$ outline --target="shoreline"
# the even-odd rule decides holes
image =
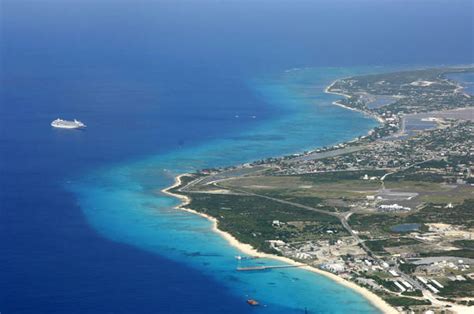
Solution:
[[[252,247],[251,245],[240,242],[233,236],[229,233],[221,230],[218,227],[218,220],[213,217],[186,207],[191,201],[191,198],[180,194],[176,194],[169,191],[174,188],[180,186],[182,182],[181,178],[190,175],[186,173],[176,176],[174,184],[161,190],[162,193],[177,198],[181,200],[181,203],[174,208],[203,217],[212,222],[212,232],[215,232],[227,241],[229,245],[237,249],[247,255],[276,260],[293,265],[301,265],[301,264],[287,257],[279,256],[261,252]],[[384,313],[399,313],[395,308],[390,305],[381,298],[371,291],[354,283],[329,272],[324,271],[306,264],[303,266],[298,267],[323,276],[347,288],[351,289],[359,294]]]
[[[250,245],[239,241],[233,235],[218,228],[219,220],[213,217],[186,207],[191,201],[191,197],[179,194],[173,194],[170,190],[183,184],[181,178],[191,174],[186,173],[175,176],[175,181],[173,185],[161,190],[164,194],[177,198],[182,202],[174,208],[198,215],[212,222],[212,231],[216,233],[226,240],[229,245],[237,249],[247,255],[276,260],[293,265],[304,265],[298,267],[323,276],[347,288],[351,289],[363,297],[375,307],[384,313],[400,313],[395,307],[389,304],[374,292],[351,281],[343,278],[337,275],[303,263],[300,263],[290,258],[261,252]],[[359,109],[346,106],[337,100],[332,102],[333,105],[361,113],[375,120],[381,124],[387,123],[381,116]],[[334,84],[342,79],[337,79],[324,89],[324,93],[338,95],[347,98],[351,96],[340,92],[330,91]],[[465,313],[469,310],[459,305],[449,304],[452,310],[458,313]],[[401,120],[401,129],[394,135],[397,136],[405,135],[405,115]],[[457,108],[456,110],[464,110],[468,108]],[[434,303],[439,303],[439,301],[430,300]],[[435,113],[443,112],[443,110]],[[369,134],[374,130],[372,129]]]
[[[229,245],[248,255],[276,260],[293,265],[299,265],[301,264],[287,257],[279,256],[261,252],[257,250],[248,244],[242,243],[229,233],[218,229],[218,220],[213,217],[185,207],[191,202],[191,198],[180,194],[175,194],[168,191],[182,184],[181,178],[188,175],[188,173],[184,173],[175,177],[174,184],[160,191],[169,196],[181,199],[181,203],[174,208],[203,217],[212,222],[212,232],[215,232],[227,241]],[[298,267],[300,268],[321,275],[347,288],[351,289],[360,295],[378,309],[384,313],[398,313],[400,312],[390,305],[380,297],[371,291],[339,276],[309,265]],[[348,107],[339,103],[338,101],[333,101],[332,104],[348,110],[359,112],[375,120],[380,123],[384,123],[384,120],[380,117],[355,108]],[[341,93],[335,92],[331,92],[330,88],[341,79],[337,79],[324,89],[324,93],[338,95],[348,98],[351,96]]]
[[[374,119],[378,122],[383,124],[384,123],[385,123],[384,119],[379,116],[378,115],[369,113],[363,110],[358,109],[346,106],[338,102],[340,101],[338,100],[332,102],[332,104],[343,108],[349,110],[359,112],[365,115]],[[342,96],[346,98],[350,97],[351,96],[343,93],[330,91],[330,90],[335,83],[342,79],[338,79],[334,81],[330,84],[330,85],[325,88],[324,91],[326,94],[332,94]]]

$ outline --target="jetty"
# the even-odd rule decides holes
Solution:
[[[237,267],[236,270],[239,271],[258,271],[270,269],[285,268],[293,268],[298,267],[305,266],[305,264],[300,264],[296,265],[290,264],[286,264],[288,265],[265,265],[257,266],[241,267]]]

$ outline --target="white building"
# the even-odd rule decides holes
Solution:
[[[391,269],[390,271],[389,269],[389,272],[392,276],[397,277],[399,277],[399,275],[396,271]]]
[[[411,209],[412,208],[402,206],[398,204],[391,204],[387,205],[380,205],[379,208],[380,210],[385,211],[399,211],[403,210],[410,211]]]

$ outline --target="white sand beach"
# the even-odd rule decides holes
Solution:
[[[175,208],[186,211],[203,217],[211,221],[213,225],[212,230],[221,236],[232,246],[236,248],[246,255],[277,260],[281,261],[288,264],[297,265],[302,265],[300,263],[288,258],[260,252],[258,251],[250,245],[239,242],[235,237],[228,233],[218,229],[218,220],[210,216],[185,207],[191,201],[189,197],[183,195],[171,193],[169,190],[181,185],[181,178],[190,174],[181,174],[176,177],[173,185],[161,191],[164,193],[179,199],[183,202]],[[336,275],[308,265],[299,267],[301,268],[324,276],[342,285],[355,291],[360,294],[384,313],[398,313],[398,311],[372,292],[352,282],[346,280]]]
[[[385,121],[379,116],[375,114],[372,114],[362,110],[360,110],[356,108],[349,107],[342,104],[338,101],[333,101],[332,104],[352,111],[356,111],[375,119],[380,123],[384,123]],[[324,92],[328,94],[340,95],[346,98],[349,98],[350,96],[346,94],[338,92],[330,91],[330,90],[335,83],[340,80],[335,80],[337,81],[333,81],[330,85],[325,88]]]

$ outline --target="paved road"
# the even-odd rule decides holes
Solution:
[[[235,189],[234,188],[231,190],[247,195],[254,196],[266,199],[300,208],[332,216],[338,218],[345,229],[355,238],[357,242],[369,256],[371,256],[377,263],[381,265],[384,261],[381,259],[379,259],[358,235],[349,225],[348,220],[353,213],[354,212],[346,212],[342,213],[325,211],[320,209],[305,205],[264,195],[254,193],[243,190]],[[413,285],[417,289],[424,290],[420,283],[415,280],[408,275],[402,272],[396,263],[392,268],[399,274],[401,278]],[[214,185],[222,188],[229,189],[228,187],[219,186],[216,182]]]
[[[207,185],[211,184],[217,187],[239,193],[240,194],[258,197],[270,200],[284,204],[308,210],[335,217],[339,219],[342,225],[357,242],[366,253],[374,259],[380,266],[384,261],[378,258],[353,229],[349,225],[348,221],[353,212],[345,212],[341,213],[337,212],[331,212],[305,205],[272,197],[234,188],[230,189],[227,187],[219,185],[218,181],[226,181],[226,179],[219,180],[213,181]],[[399,274],[401,278],[413,285],[417,289],[425,291],[419,282],[418,282],[400,270],[396,263],[392,268],[394,270]],[[202,182],[202,178],[200,178],[191,182],[180,190],[190,193],[207,193],[204,191],[189,191],[190,187]]]

